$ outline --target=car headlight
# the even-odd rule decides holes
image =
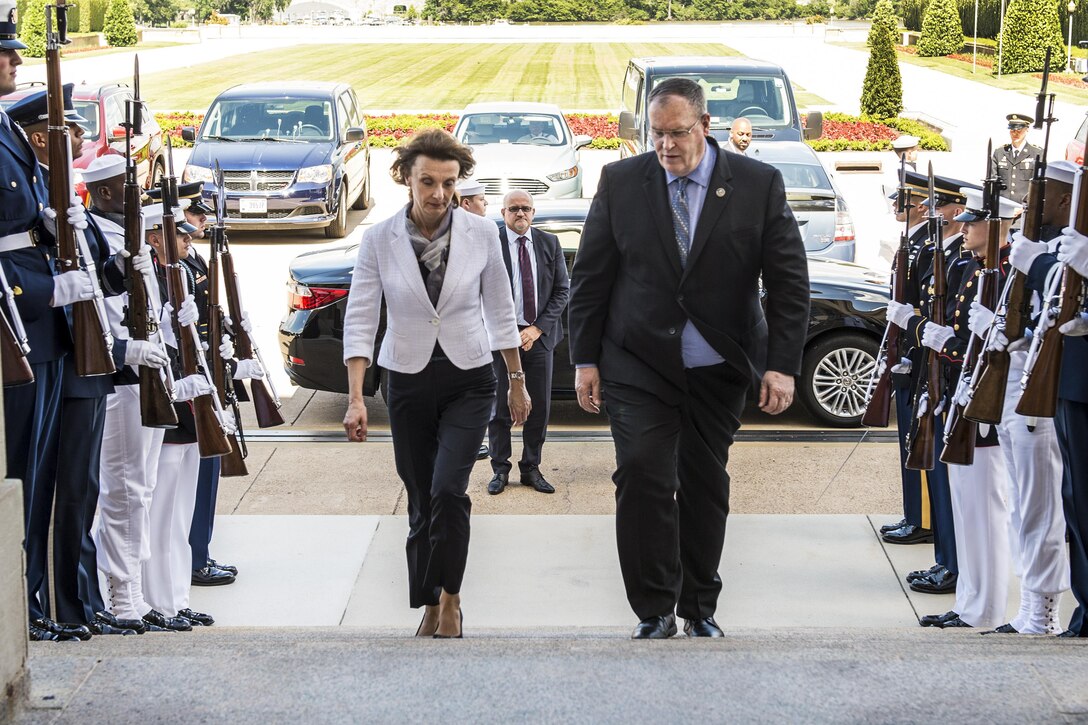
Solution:
[[[332,180],[333,167],[328,164],[301,168],[298,173],[297,181],[301,183],[327,183]]]
[[[578,175],[579,169],[577,165],[565,170],[551,174],[546,177],[550,180],[557,182],[573,178]]]
[[[193,165],[187,165],[183,171],[182,180],[183,183],[198,182],[212,183],[213,179],[213,173],[211,169]]]

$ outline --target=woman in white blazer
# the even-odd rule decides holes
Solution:
[[[344,357],[349,379],[349,405],[343,422],[350,442],[367,439],[367,413],[362,393],[365,371],[372,361],[384,294],[387,326],[376,363],[386,369],[385,386],[397,470],[407,489],[410,530],[407,543],[410,606],[426,608],[416,636],[459,639],[462,634],[460,591],[468,550],[471,503],[467,494],[469,476],[492,414],[496,383],[491,362],[493,349],[502,352],[511,381],[508,404],[515,424],[524,423],[531,407],[518,352],[520,342],[510,285],[501,254],[496,224],[451,205],[457,181],[471,175],[474,163],[470,149],[438,129],[418,133],[410,143],[397,148],[392,177],[409,188],[409,205],[365,232],[355,265],[344,326]]]

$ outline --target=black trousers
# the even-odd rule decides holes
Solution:
[[[406,487],[410,530],[406,547],[408,567],[410,606],[436,605],[443,589],[452,594],[460,592],[468,553],[471,504],[467,491],[469,477],[490,418],[495,394],[495,378],[490,364],[469,370],[462,370],[440,357],[431,361],[421,372],[414,375],[387,371],[387,399],[397,472]]]
[[[1088,453],[1085,449],[1085,442],[1088,438],[1088,403],[1059,398],[1055,420],[1063,466],[1062,495],[1069,539],[1069,553],[1071,572],[1071,589],[1077,603],[1068,628],[1081,637],[1088,637]]]
[[[913,401],[909,384],[904,386],[897,385],[894,389],[897,427],[899,440],[904,517],[907,523],[920,528],[923,522],[922,511],[922,479],[919,471],[906,468],[907,450],[906,441],[913,417]]]
[[[550,398],[553,363],[553,353],[537,343],[530,350],[520,352],[522,365],[525,372],[526,389],[532,401],[532,410],[523,427],[523,448],[518,470],[523,474],[538,470],[540,465],[550,412]],[[510,473],[512,466],[510,459],[512,454],[511,437],[512,422],[508,404],[509,376],[502,355],[496,352],[494,356],[494,366],[497,383],[494,414],[488,427],[488,437],[492,469],[496,473]]]
[[[613,476],[616,487],[616,524],[619,560],[629,602],[639,619],[671,613],[690,619],[713,616],[722,584],[718,573],[729,507],[728,452],[740,423],[749,383],[725,363],[718,365],[687,370],[688,393],[680,405],[670,405],[644,390],[604,380],[602,391],[616,448],[617,468]]]

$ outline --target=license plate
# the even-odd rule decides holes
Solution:
[[[267,199],[263,198],[241,198],[239,201],[239,211],[244,214],[247,213],[267,213]]]

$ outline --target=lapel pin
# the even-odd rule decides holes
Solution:
[[[715,191],[716,196],[720,198],[725,196],[726,192],[724,188],[720,187],[718,187]]]

